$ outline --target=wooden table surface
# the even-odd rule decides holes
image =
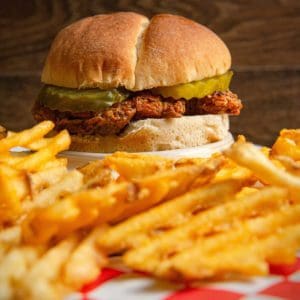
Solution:
[[[300,126],[300,0],[253,0],[249,1],[239,0],[187,0],[183,1],[133,0],[106,1],[102,0],[85,1],[81,0],[70,1],[9,0],[11,1],[1,1],[0,15],[0,124],[12,130],[17,130],[33,125],[30,109],[42,85],[39,79],[44,60],[52,40],[58,31],[70,23],[85,16],[116,11],[135,11],[150,16],[157,13],[170,13],[183,15],[204,24],[216,32],[227,43],[232,55],[235,74],[232,84],[232,91],[236,92],[244,102],[244,108],[240,116],[231,118],[232,133],[244,134],[252,141],[262,144],[271,144],[280,129],[284,127],[295,128]]]

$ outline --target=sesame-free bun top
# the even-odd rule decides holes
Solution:
[[[72,24],[60,31],[53,42],[42,73],[42,81],[47,84],[72,88],[90,88],[97,87],[103,89],[113,88],[122,86],[129,90],[137,91],[162,86],[168,86],[195,81],[225,73],[231,67],[231,58],[229,50],[220,38],[208,28],[193,21],[180,16],[165,14],[156,15],[150,20],[144,16],[130,12],[120,12],[118,13],[98,15],[80,20]]]

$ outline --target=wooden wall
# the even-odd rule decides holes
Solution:
[[[201,0],[170,1],[148,0],[121,0],[117,1],[93,0],[89,1],[77,0],[39,0],[2,0],[0,6],[0,123],[11,129],[17,130],[34,124],[30,114],[30,108],[41,86],[39,78],[43,63],[51,42],[58,31],[69,23],[86,16],[115,11],[135,11],[150,16],[157,13],[170,13],[183,15],[206,25],[220,35],[231,50],[235,74],[231,90],[239,94],[245,106],[241,116],[232,118],[232,130],[235,134],[242,133],[257,143],[268,144],[272,143],[279,129],[283,127],[300,127],[300,0]]]

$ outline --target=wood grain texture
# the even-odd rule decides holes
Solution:
[[[270,145],[274,140],[280,129],[285,127],[292,128],[300,128],[300,120],[299,116],[300,106],[299,96],[300,92],[300,71],[270,72],[250,72],[240,72],[235,75],[232,86],[232,90],[238,94],[244,103],[244,108],[240,116],[236,117],[231,117],[231,130],[235,135],[240,134],[245,134],[248,139],[256,143],[264,145]],[[34,124],[30,111],[41,85],[38,77],[29,76],[25,77],[15,76],[16,77],[1,78],[0,83],[0,97],[1,101],[0,110],[0,124],[12,130],[19,130],[30,126]]]
[[[52,40],[60,29],[77,20],[86,16],[117,11],[133,11],[150,16],[159,13],[170,13],[183,15],[207,26],[220,35],[229,47],[233,58],[233,69],[237,71],[233,81],[232,90],[238,94],[244,103],[244,108],[240,117],[232,117],[231,122],[232,133],[245,135],[251,140],[260,144],[271,144],[280,129],[284,127],[300,127],[300,0],[294,0],[200,0],[117,0],[113,1],[105,0],[12,0],[1,1],[0,10],[0,123],[12,130],[19,130],[34,124],[30,110],[41,86],[39,76],[48,50]]]
[[[10,130],[20,130],[32,126],[34,123],[31,112],[31,108],[34,102],[37,97],[39,90],[41,86],[39,77],[27,76],[11,76],[9,77],[0,77],[0,124]]]
[[[119,0],[115,1],[95,0],[88,1],[80,0],[73,1],[69,0],[47,0],[43,1],[37,0],[13,0],[1,2],[0,10],[0,70],[1,74],[20,73],[39,73],[42,67],[44,59],[53,38],[60,29],[70,23],[85,16],[116,11],[135,11],[150,16],[157,13],[172,13],[186,16],[206,25],[219,34],[228,45],[232,53],[234,66],[239,69],[256,68],[262,66],[266,69],[274,69],[290,67],[299,69],[300,37],[300,0],[253,0],[249,1],[239,0],[200,0],[170,1],[150,0],[145,1],[139,0]]]
[[[271,145],[279,132],[283,128],[300,128],[300,119],[299,115],[300,109],[300,70],[296,71],[272,71],[268,72],[262,71],[257,71],[239,72],[234,78],[232,86],[232,90],[237,93],[242,100],[244,107],[239,117],[231,117],[231,130],[235,135],[244,133],[249,140],[262,145]]]

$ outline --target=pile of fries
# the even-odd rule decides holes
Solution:
[[[68,170],[66,158],[58,158],[56,154],[69,148],[70,140],[69,132],[63,131],[52,137],[45,137],[53,128],[53,123],[46,121],[19,133],[9,132],[0,141],[0,299],[59,299],[96,278],[103,267],[109,265],[111,256],[119,255],[126,266],[153,276],[178,281],[192,281],[268,274],[269,264],[290,264],[294,262],[296,253],[300,246],[300,130],[282,130],[273,147],[259,149],[241,137],[224,153],[214,154],[210,158],[173,160],[157,156],[132,154],[118,152],[100,161],[95,161],[75,170]],[[29,152],[18,155],[10,150],[17,146],[25,147]]]

